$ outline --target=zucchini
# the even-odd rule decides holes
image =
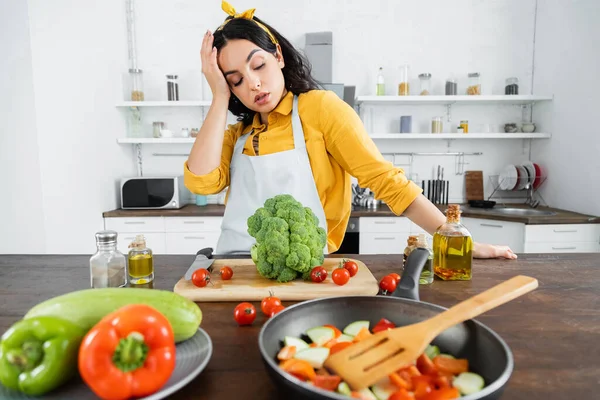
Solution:
[[[309,345],[303,340],[299,338],[290,336],[286,336],[284,339],[284,345],[287,346],[295,346],[297,352],[309,348]]]
[[[294,355],[294,359],[303,360],[308,362],[313,368],[317,369],[321,369],[330,352],[330,349],[325,347],[316,347],[302,350],[298,352]]]
[[[399,389],[395,385],[391,383],[388,377],[386,377],[376,383],[370,388],[372,392],[378,400],[386,400],[395,393]]]
[[[24,319],[40,316],[54,316],[69,320],[87,331],[108,314],[128,304],[145,304],[153,307],[163,314],[169,321],[172,327],[176,342],[181,342],[190,338],[196,333],[202,320],[202,313],[198,305],[192,301],[180,295],[170,291],[154,289],[128,288],[102,288],[98,289],[87,289],[76,291],[52,298],[36,305],[27,312]]]
[[[436,356],[440,355],[440,350],[438,346],[429,344],[425,350],[425,354],[427,355],[429,359],[433,360]]]
[[[357,335],[359,331],[363,328],[369,328],[370,322],[365,320],[359,320],[361,321],[356,321],[351,323],[347,326],[344,328],[343,333],[349,336],[353,337]]]
[[[306,333],[313,343],[315,343],[318,347],[323,345],[335,337],[335,333],[333,329],[329,327],[319,326],[321,327],[316,327],[308,329]]]
[[[452,380],[452,385],[457,388],[462,395],[468,395],[476,393],[482,390],[485,383],[483,377],[475,373],[469,372],[464,372],[459,375]]]
[[[346,382],[342,381],[338,386],[337,388],[337,392],[344,395],[351,397],[352,396],[352,392],[350,388]]]

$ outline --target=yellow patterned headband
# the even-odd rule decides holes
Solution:
[[[278,44],[278,41],[265,25],[253,19],[253,17],[255,10],[254,8],[245,11],[241,13],[237,13],[234,7],[226,1],[222,0],[222,9],[229,15],[233,17],[230,19],[226,19],[217,30],[221,30],[227,23],[233,19],[237,18],[241,18],[253,21],[267,33],[273,43],[274,44]]]

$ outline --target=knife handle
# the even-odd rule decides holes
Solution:
[[[211,259],[213,255],[213,248],[209,248],[211,247],[207,248],[204,248],[200,250],[196,253],[196,255],[200,255],[200,254],[204,255],[209,259]]]

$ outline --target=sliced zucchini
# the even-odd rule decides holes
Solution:
[[[371,386],[371,390],[378,400],[389,400],[387,399],[399,389],[390,382],[389,378],[386,377],[378,382]]]
[[[365,320],[360,320],[362,321],[356,321],[349,324],[343,331],[344,334],[348,335],[353,337],[357,335],[359,331],[363,328],[369,328],[370,322]]]
[[[455,357],[450,354],[444,353],[440,353],[439,356],[448,358],[455,359]]]
[[[440,355],[440,351],[438,346],[434,345],[428,345],[426,349],[425,348],[425,353],[431,360],[437,356]]]
[[[318,369],[322,368],[325,361],[329,355],[331,349],[324,347],[313,347],[315,348],[310,348],[297,352],[294,356],[295,359],[304,360],[308,362],[313,368]]]
[[[377,398],[369,388],[365,388],[357,392],[362,396],[360,398],[363,400],[378,400]]]
[[[307,330],[306,334],[311,340],[314,343],[318,346],[321,346],[327,342],[335,337],[335,333],[333,329],[328,327],[321,326],[319,327],[315,327]]]
[[[337,392],[344,395],[349,396],[351,396],[352,391],[351,390],[349,386],[346,382],[342,381],[338,386],[337,388]]]
[[[338,344],[339,343],[344,342],[351,342],[353,341],[353,337],[345,334],[341,334],[337,339]]]
[[[286,336],[284,339],[284,345],[287,346],[295,346],[297,352],[309,348],[309,345],[303,340],[299,338],[290,336]]]
[[[452,383],[454,387],[458,389],[462,395],[470,395],[482,390],[485,384],[483,377],[475,373],[469,372],[464,372],[454,378]]]

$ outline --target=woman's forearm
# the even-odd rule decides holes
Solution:
[[[446,219],[443,213],[422,194],[416,198],[404,212],[403,214],[430,234],[433,235],[440,226],[445,223]]]
[[[228,104],[228,99],[216,97],[213,100],[206,117],[198,134],[190,153],[188,160],[188,167],[191,172],[196,175],[204,175],[209,173],[220,166],[224,132],[227,120]]]

